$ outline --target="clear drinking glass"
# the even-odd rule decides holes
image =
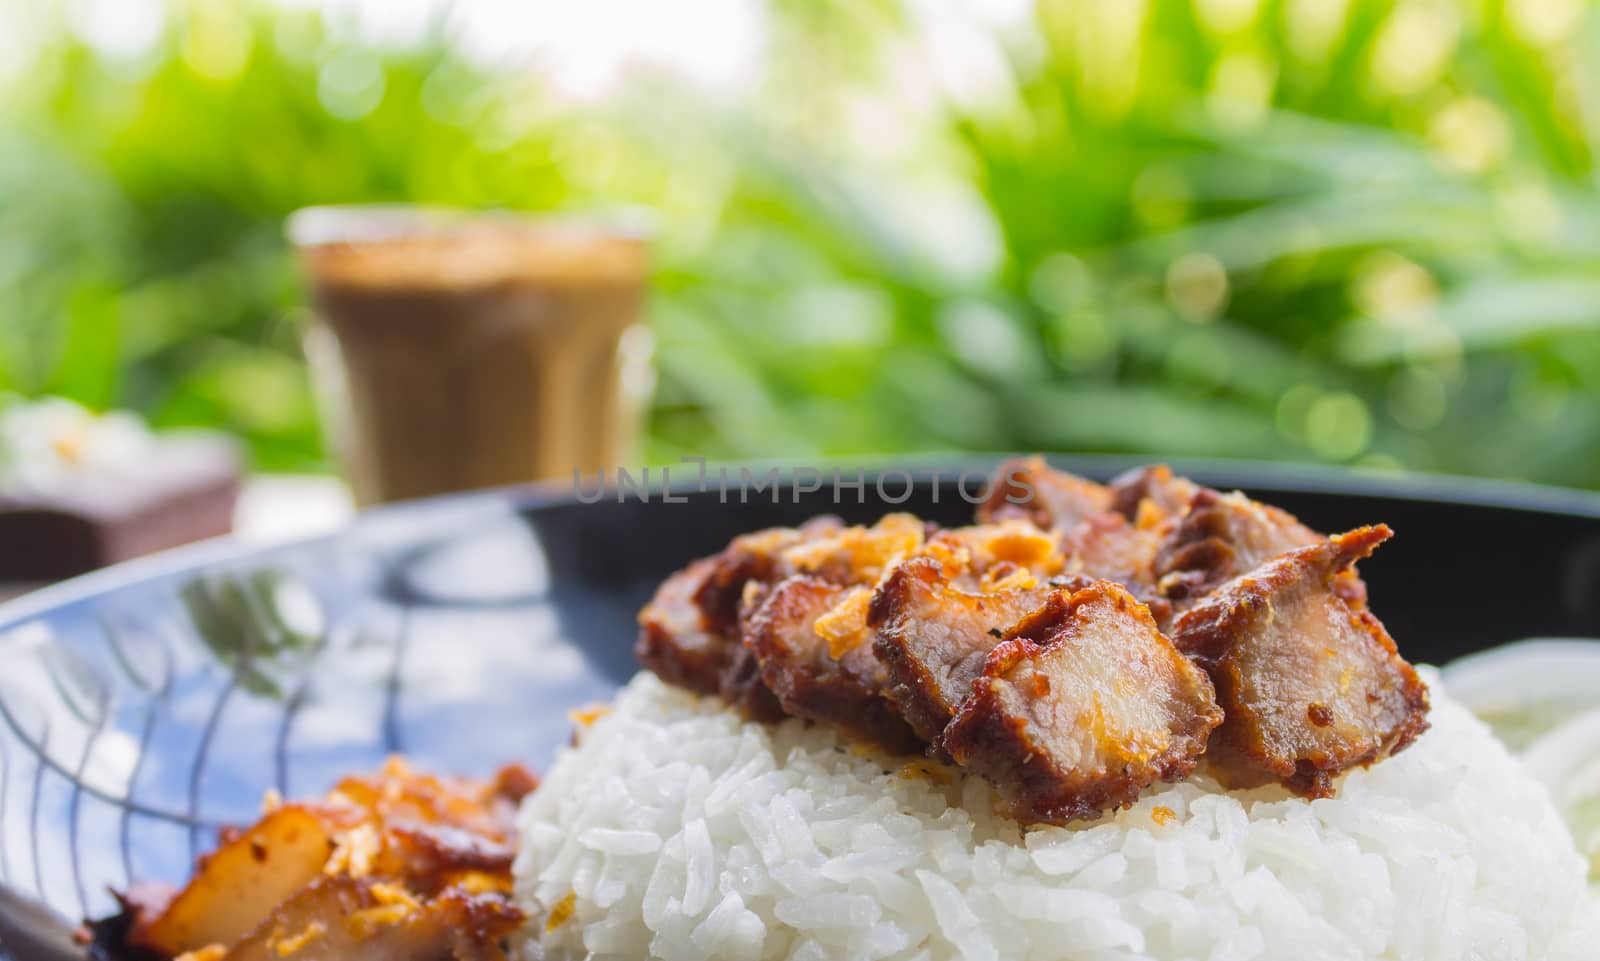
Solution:
[[[425,207],[316,207],[293,214],[287,229],[309,284],[314,318],[305,341],[329,435],[359,503],[370,504],[487,486],[556,479],[618,467],[629,457],[641,403],[650,390],[650,335],[640,322],[649,273],[644,231],[624,222],[476,214]]]

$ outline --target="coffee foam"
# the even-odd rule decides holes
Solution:
[[[286,229],[309,275],[319,284],[358,288],[454,290],[515,284],[564,285],[642,282],[648,265],[643,230],[626,224],[561,218],[535,218],[497,212],[480,214],[418,207],[322,207],[299,211],[291,217]]]

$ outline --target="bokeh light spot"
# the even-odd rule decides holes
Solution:
[[[1498,193],[1495,199],[1495,208],[1505,231],[1516,242],[1526,247],[1538,249],[1548,248],[1556,243],[1563,227],[1565,218],[1561,206],[1549,189],[1538,183],[1523,182],[1509,186]]]
[[[1080,258],[1066,252],[1057,252],[1042,258],[1029,274],[1028,283],[1029,295],[1039,307],[1052,313],[1064,312],[1086,302],[1092,296],[1092,276],[1088,268]]]
[[[182,51],[183,61],[197,74],[216,83],[225,83],[235,79],[243,72],[249,60],[253,41],[250,25],[243,15],[222,4],[195,5],[187,21]]]
[[[1462,373],[1465,351],[1459,333],[1435,317],[1424,317],[1404,331],[1405,357],[1412,364],[1429,366],[1448,381],[1458,380]]]
[[[1208,253],[1196,251],[1182,255],[1170,265],[1166,275],[1166,292],[1169,303],[1178,314],[1186,320],[1196,323],[1205,323],[1215,320],[1228,304],[1229,282],[1225,269],[1219,260]]]
[[[1115,351],[1116,341],[1102,314],[1096,309],[1087,306],[1064,313],[1058,319],[1059,340],[1057,353],[1060,364],[1068,370],[1081,371],[1093,368],[1106,361]]]
[[[1455,47],[1461,28],[1459,14],[1453,6],[1445,3],[1411,0],[1396,7],[1385,22],[1374,44],[1371,63],[1372,80],[1381,92],[1401,96],[1418,93],[1438,79]]]
[[[1356,265],[1352,273],[1350,296],[1355,305],[1363,314],[1390,323],[1400,322],[1435,302],[1438,296],[1438,286],[1431,272],[1393,250],[1381,250],[1365,257]]]
[[[478,90],[477,78],[473,71],[464,64],[453,60],[443,63],[430,72],[424,81],[420,93],[420,102],[423,109],[430,117],[441,123],[464,124],[468,119],[468,107],[473,103]]]
[[[1507,0],[1505,13],[1515,33],[1525,41],[1534,46],[1554,46],[1568,39],[1576,32],[1584,17],[1584,0]]]
[[[937,317],[937,324],[952,353],[973,368],[995,377],[1016,376],[1028,369],[1028,345],[1013,319],[994,305],[976,301],[967,301],[955,304],[941,311]]]
[[[1213,70],[1206,100],[1208,111],[1214,121],[1226,131],[1241,132],[1258,127],[1267,117],[1277,79],[1276,64],[1261,53],[1253,50],[1242,50],[1227,54],[1218,60]]]
[[[1147,4],[1130,0],[1072,0],[1041,5],[1041,17],[1048,24],[1053,21],[1066,26],[1066,40],[1072,47],[1071,58],[1076,64],[1085,107],[1107,123],[1122,118],[1135,103],[1141,78],[1142,39],[1148,11]]]
[[[1195,0],[1194,6],[1201,22],[1210,31],[1219,35],[1226,35],[1240,32],[1250,27],[1257,17],[1260,0]]]
[[[115,58],[133,60],[151,53],[160,41],[166,24],[167,6],[159,0],[85,0],[64,6],[68,22],[73,32],[98,51]],[[14,39],[41,41],[45,35],[43,31],[32,37],[28,36],[28,21],[22,16],[26,12],[33,12],[41,25],[53,17],[52,4],[23,1],[0,11],[0,27],[22,35]],[[0,52],[11,53],[4,41],[0,41]]]
[[[1331,460],[1346,460],[1361,454],[1370,443],[1372,435],[1372,421],[1366,405],[1359,397],[1349,393],[1330,393],[1317,398],[1308,408],[1305,421],[1306,441],[1319,455]]]
[[[368,116],[382,102],[386,84],[383,67],[373,54],[357,50],[345,50],[336,54],[326,62],[318,73],[317,90],[318,100],[329,114],[343,120],[354,121]]]
[[[1450,169],[1470,173],[1480,173],[1500,164],[1510,152],[1512,135],[1509,123],[1504,114],[1490,102],[1481,98],[1468,96],[1452,100],[1434,115],[1428,129],[1428,137],[1443,165]]]
[[[272,43],[285,60],[296,65],[306,66],[315,63],[317,54],[325,39],[325,29],[323,21],[316,17],[307,15],[286,15],[277,19],[272,26]]]
[[[783,335],[800,345],[833,348],[882,349],[892,342],[894,330],[893,304],[883,292],[867,287],[838,284],[806,287],[799,289],[781,304]],[[1008,330],[999,335],[1014,334]]]
[[[1407,429],[1417,431],[1426,430],[1440,424],[1448,411],[1448,389],[1439,374],[1428,367],[1412,365],[1399,369],[1390,377],[1386,397],[1387,409],[1396,422]]]
[[[1320,391],[1312,385],[1300,384],[1286,390],[1279,398],[1275,411],[1275,423],[1280,433],[1293,440],[1304,441],[1306,433],[1306,418],[1311,407],[1321,395]]]
[[[1320,64],[1327,60],[1346,28],[1348,1],[1344,0],[1287,0],[1283,14],[1287,45],[1291,53],[1298,59],[1307,63]]]

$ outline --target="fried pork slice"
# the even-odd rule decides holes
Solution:
[[[1204,666],[1212,678],[1227,719],[1213,735],[1207,756],[1220,779],[1230,787],[1249,787],[1278,780],[1303,797],[1326,797],[1332,793],[1332,777],[1351,767],[1369,764],[1403,749],[1427,728],[1428,691],[1372,613],[1354,606],[1336,588],[1340,574],[1392,535],[1382,526],[1359,529],[1283,555],[1228,583],[1179,619],[1173,636],[1178,646]]]
[[[169,958],[194,954],[209,959],[300,958],[379,958],[501,961],[500,943],[523,920],[511,898],[515,808],[538,783],[529,771],[513,764],[486,781],[439,778],[417,772],[396,757],[376,776],[345,778],[320,803],[284,805],[275,801],[255,826],[224,832],[218,850],[201,859],[187,886],[164,894],[147,887],[125,894],[125,946],[145,956]]]
[[[722,674],[729,664],[737,638],[710,629],[702,610],[695,600],[717,569],[718,557],[698,559],[668,578],[659,586],[655,595],[639,614],[640,633],[634,649],[637,659],[667,682],[705,694],[718,694]]]
[[[1186,478],[1175,475],[1167,465],[1150,465],[1131,470],[1113,479],[1108,486],[1111,493],[1111,509],[1142,527],[1150,527],[1162,519],[1181,516],[1187,512],[1191,501],[1202,488]]]
[[[1165,624],[1172,608],[1158,587],[1155,568],[1159,550],[1178,524],[1199,487],[1163,466],[1146,467],[1123,474],[1107,487],[1048,467],[1040,458],[1003,464],[993,481],[989,500],[979,508],[979,519],[994,517],[1024,517],[1058,535],[1066,556],[1066,571],[1123,584]],[[1009,503],[1005,497],[1021,498],[1031,495],[1030,502],[1020,505]]]
[[[756,656],[763,681],[773,691],[787,713],[834,726],[849,735],[897,753],[916,753],[924,745],[883,693],[887,682],[886,670],[874,652],[867,625],[867,607],[873,590],[865,585],[841,586],[811,575],[796,575],[775,586],[746,618],[745,643]]]
[[[1006,629],[1044,600],[1053,589],[1065,586],[1087,587],[1088,579],[1064,573],[1065,562],[1057,536],[1021,518],[937,532],[917,555],[896,565],[879,583],[868,611],[868,626],[875,632],[874,649],[889,675],[885,693],[921,737],[931,742],[939,736],[981,671],[985,658]]]
[[[736,632],[747,585],[753,583],[770,585],[797,571],[790,557],[810,545],[835,542],[846,529],[838,518],[821,514],[796,528],[773,528],[735,537],[726,549],[714,558],[714,567],[698,586],[693,598],[710,630],[725,634]]]
[[[705,694],[720,695],[755,719],[774,720],[782,716],[776,701],[760,682],[754,662],[741,646],[739,621],[741,608],[749,584],[767,585],[781,578],[787,567],[783,552],[812,540],[830,537],[841,528],[836,518],[819,517],[798,528],[774,528],[736,537],[722,553],[695,561],[665,580],[639,615],[640,632],[634,651],[640,662],[668,682]]]
[[[1095,579],[1111,580],[1129,587],[1147,587],[1153,591],[1155,587],[1154,564],[1161,541],[1159,532],[1138,528],[1119,514],[1106,512],[1088,519],[1066,539],[1067,568],[1087,575]]]
[[[258,928],[220,956],[222,961],[290,961],[320,959],[356,961],[506,961],[503,943],[525,920],[507,891],[470,890],[468,885],[452,885],[431,898],[420,900],[400,885],[344,876],[322,877],[279,906]]]
[[[982,672],[986,658],[1009,628],[1061,586],[1088,586],[1085,579],[1068,576],[1047,582],[1029,578],[1025,585],[989,591],[963,589],[937,559],[925,555],[898,564],[873,594],[867,623],[875,630],[874,650],[887,672],[886,694],[921,738],[931,743],[940,736]]]
[[[981,524],[1016,518],[1027,519],[1040,528],[1066,534],[1090,517],[1111,508],[1112,492],[1102,484],[1051,467],[1040,456],[1007,461],[998,468],[991,480],[988,497],[977,509],[977,519]]]
[[[1292,514],[1252,500],[1241,493],[1224,494],[1203,488],[1194,495],[1188,512],[1163,541],[1153,563],[1160,591],[1181,612],[1224,583],[1285,552],[1321,542],[1324,536],[1300,523]],[[1337,583],[1338,591],[1355,605],[1365,604],[1365,584],[1351,571],[1343,574]]]
[[[1068,557],[1067,570],[1094,580],[1107,580],[1123,585],[1141,602],[1150,607],[1159,624],[1164,625],[1170,620],[1171,605],[1161,593],[1155,574],[1155,560],[1169,525],[1145,527],[1132,523],[1120,514],[1108,511],[1089,518],[1064,539],[1064,548]]]
[[[1023,618],[991,653],[971,693],[943,734],[941,746],[959,763],[995,783],[1020,821],[1064,824],[1131,803],[1145,786],[1160,780],[1179,780],[1192,772],[1211,732],[1223,720],[1208,678],[1160,632],[1147,609],[1120,586],[1102,580],[1079,592],[1055,591],[1040,608]]]

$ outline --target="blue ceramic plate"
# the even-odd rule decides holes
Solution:
[[[439,771],[482,776],[509,759],[541,766],[569,733],[568,709],[605,698],[632,673],[633,615],[661,578],[690,558],[714,551],[739,532],[832,511],[855,521],[905,509],[951,524],[971,516],[950,470],[941,481],[924,464],[908,500],[886,504],[871,481],[835,504],[831,488],[798,494],[788,486],[723,503],[715,490],[666,501],[581,504],[561,494],[533,491],[457,496],[371,512],[337,536],[259,552],[215,542],[112,569],[0,607],[0,944],[16,958],[82,957],[69,935],[76,920],[112,912],[110,891],[135,879],[181,881],[222,825],[252,821],[269,787],[287,796],[319,795],[343,774],[375,768],[392,751]],[[1385,480],[1311,469],[1186,463],[1179,468],[1209,485],[1250,490],[1328,531],[1385,520],[1398,537],[1363,566],[1375,607],[1412,660],[1437,662],[1527,635],[1600,635],[1600,497],[1544,489],[1435,480]],[[1123,460],[1078,460],[1062,465],[1102,478],[1128,465]],[[897,478],[885,491],[898,501],[904,483]]]

